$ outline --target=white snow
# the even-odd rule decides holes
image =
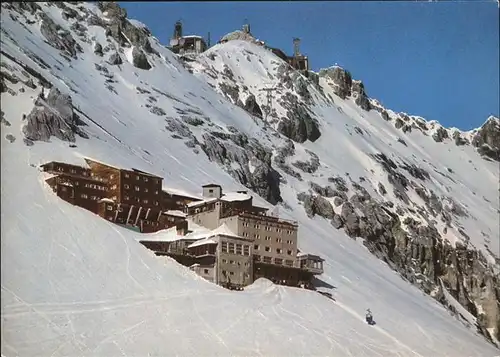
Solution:
[[[177,210],[170,210],[163,212],[167,215],[173,216],[180,217],[184,218],[187,217],[187,214],[181,211]]]
[[[75,37],[85,52],[69,63],[61,59],[60,52],[44,42],[37,23],[23,27],[2,7],[2,50],[35,69],[73,99],[74,106],[93,120],[80,116],[91,139],[76,138],[76,149],[55,138],[26,147],[22,139],[22,114],[28,114],[40,89],[18,92],[21,84],[6,83],[18,94],[1,93],[3,113],[12,126],[1,125],[1,205],[1,354],[7,356],[338,356],[496,356],[499,351],[474,331],[455,320],[442,305],[405,281],[360,244],[335,229],[324,218],[309,219],[295,197],[298,192],[307,191],[310,179],[325,185],[331,175],[372,176],[387,186],[381,170],[366,154],[382,151],[393,159],[400,156],[426,169],[433,178],[424,184],[439,194],[446,194],[467,205],[470,216],[459,220],[475,246],[482,249],[485,243],[481,231],[490,235],[490,251],[498,252],[497,202],[486,205],[481,197],[497,197],[498,165],[481,159],[472,147],[440,144],[416,131],[404,135],[374,111],[363,112],[349,99],[340,101],[322,81],[324,91],[332,93],[336,106],[320,102],[314,109],[320,120],[322,136],[315,143],[294,144],[301,156],[305,147],[319,155],[322,167],[314,174],[301,173],[303,182],[283,173],[288,183],[280,186],[282,197],[291,209],[279,211],[283,217],[299,220],[299,246],[301,251],[318,254],[325,259],[321,280],[330,285],[335,302],[311,291],[274,285],[262,278],[242,292],[229,291],[208,282],[169,258],[157,257],[140,244],[139,240],[178,240],[175,228],[151,234],[141,234],[114,224],[58,198],[44,182],[45,176],[36,167],[51,160],[85,165],[83,157],[93,157],[108,164],[125,168],[139,167],[162,176],[167,184],[195,193],[209,180],[234,189],[246,189],[215,163],[187,148],[182,140],[173,140],[165,126],[165,118],[148,112],[146,98],[137,93],[136,86],[148,89],[169,117],[179,117],[175,108],[198,110],[211,119],[213,126],[233,127],[268,146],[283,144],[283,139],[270,136],[243,109],[234,106],[206,83],[211,83],[200,71],[191,76],[172,53],[151,40],[160,57],[148,56],[154,67],[148,72],[136,68],[130,63],[131,48],[125,50],[128,62],[107,68],[114,76],[117,95],[107,90],[93,63],[105,63],[88,44]],[[220,57],[212,65],[221,71],[224,63],[253,90],[260,104],[265,95],[256,89],[277,84],[267,76],[280,60],[267,50],[242,40],[215,46],[200,57],[216,52]],[[57,7],[39,3],[56,21],[68,29]],[[454,167],[454,182],[436,173],[430,163],[440,167]],[[33,51],[51,67],[44,70],[22,51]],[[202,239],[211,231],[192,228],[193,232],[180,237]],[[364,321],[364,311],[370,307],[377,325],[369,327]],[[94,25],[89,30],[100,42],[105,30]],[[346,132],[355,125],[367,133],[362,136]],[[404,136],[407,147],[394,143],[393,137]],[[254,204],[270,207],[264,200],[254,195]],[[83,3],[85,7],[98,12],[94,3]],[[4,139],[8,133],[17,137],[12,143]],[[248,63],[244,49],[254,54]],[[2,55],[2,62],[17,66]],[[279,114],[283,109],[275,102]]]
[[[250,195],[242,193],[234,192],[227,192],[229,193],[224,193],[222,197],[221,196],[221,200],[229,202],[240,201],[245,201],[250,199],[251,197]]]

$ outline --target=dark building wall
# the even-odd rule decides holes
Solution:
[[[119,197],[119,201],[125,203],[133,205],[139,205],[147,207],[153,207],[160,208],[162,179],[142,174],[132,171],[122,170],[120,174],[120,185],[121,197]]]

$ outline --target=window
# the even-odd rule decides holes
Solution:
[[[155,190],[155,191],[156,196],[159,192],[158,190]]]
[[[137,181],[141,178],[139,176],[135,176],[135,177]]]
[[[254,250],[259,250],[259,245],[254,245]]]
[[[146,188],[145,187],[144,192],[148,193],[146,192],[149,192],[148,188]]]
[[[266,246],[265,249],[266,252],[270,252],[270,247],[268,246]]]
[[[293,261],[291,260],[285,260],[285,265],[289,266],[293,266]]]
[[[214,190],[213,189],[209,189],[209,193],[213,193]]]
[[[244,237],[248,237],[248,232],[243,232],[242,236]]]
[[[241,255],[242,255],[242,245],[240,244],[236,244],[236,254]]]
[[[140,202],[140,198],[139,197],[135,197],[135,201],[138,202]]]
[[[79,181],[75,181],[74,185],[77,186],[79,186]]]
[[[265,256],[263,258],[263,262],[266,263],[271,263],[271,257]]]
[[[234,272],[231,271],[229,274],[232,276],[234,275]]]
[[[71,169],[70,172],[72,173],[76,173],[76,170],[75,169]]]
[[[147,177],[144,177],[144,182],[148,182],[149,181]]]
[[[244,245],[243,248],[243,255],[248,256],[250,255],[250,246],[248,245]]]
[[[127,189],[131,188],[130,187],[128,184],[124,184],[124,188]]]
[[[204,274],[208,274],[209,272],[209,270],[208,269],[204,269]]]
[[[276,242],[278,243],[282,243],[282,239],[280,238],[276,238]]]
[[[282,231],[282,229],[281,228],[277,228],[276,231],[276,232],[281,233]]]
[[[117,185],[116,184],[112,186],[111,187],[112,191],[113,190],[117,189]]]
[[[148,204],[148,200],[146,199],[144,199],[143,202],[144,204]]]
[[[221,247],[222,252],[228,252],[228,247],[227,242],[222,242]]]
[[[287,250],[287,254],[290,255],[294,254],[293,253],[293,251],[291,250]]]
[[[81,194],[81,198],[87,199],[88,198],[87,194]]]
[[[287,240],[287,244],[292,245],[293,243],[293,241],[291,240]]]
[[[266,241],[270,241],[271,239],[271,237],[270,236],[266,236],[265,239]]]
[[[276,251],[276,253],[281,254],[282,254],[282,249],[281,248],[277,248]]]
[[[130,197],[126,195],[124,196],[124,200],[130,200]]]
[[[249,274],[247,273],[245,273],[244,276],[245,278],[249,278]]]
[[[117,196],[112,196],[112,198],[111,199],[115,201],[117,200]]]
[[[108,211],[112,211],[113,209],[112,205],[107,205],[107,209]]]
[[[235,246],[234,248],[234,243],[229,243],[228,245],[228,249],[229,253],[233,253],[234,255],[234,250]]]
[[[135,186],[135,191],[139,191],[140,190],[139,186]]]
[[[130,177],[128,173],[125,173],[124,176],[125,178],[129,178]]]
[[[255,261],[260,261],[261,260],[261,256],[259,255],[255,255],[253,256]]]
[[[230,259],[229,264],[235,264],[235,263],[232,259],[231,261]]]
[[[63,185],[61,189],[63,189],[61,190],[65,192],[66,190],[67,192],[67,188],[64,186]]]
[[[154,183],[155,182],[157,184],[161,183],[160,182],[160,180],[159,179],[155,179]]]
[[[158,201],[154,201],[154,205],[157,206],[159,205]]]
[[[110,176],[110,179],[114,179],[114,175],[112,173]]]
[[[248,262],[246,262],[244,263],[245,267],[251,266],[250,265],[250,263]]]
[[[226,259],[222,259],[222,263],[226,263],[228,261]]]
[[[283,263],[283,260],[280,258],[275,258],[274,260],[275,264],[280,265],[284,264]]]

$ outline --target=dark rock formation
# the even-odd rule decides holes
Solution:
[[[433,139],[437,142],[441,142],[445,139],[449,138],[447,130],[440,126],[432,136]]]
[[[498,118],[490,116],[486,122],[482,125],[473,138],[472,143],[474,146],[478,148],[478,152],[482,155],[490,158],[497,161],[500,161],[500,122]]]
[[[112,65],[121,65],[123,62],[118,52],[115,52],[111,54],[107,62]]]
[[[152,68],[144,52],[137,47],[134,47],[132,51],[133,65],[137,68],[141,69],[148,70]]]
[[[352,83],[351,91],[353,95],[354,97],[355,95],[355,103],[361,108],[366,111],[371,111],[372,107],[366,94],[365,90],[364,85],[361,81],[355,80],[353,80]]]
[[[351,74],[347,71],[340,67],[335,66],[325,69],[320,70],[319,77],[325,77],[332,80],[334,84],[333,89],[335,94],[339,96],[340,98],[345,99],[346,97],[351,95],[352,79]]]
[[[329,219],[333,219],[335,214],[332,206],[329,201],[322,197],[318,196],[306,195],[303,202],[304,208],[306,212],[309,217],[313,217],[316,215]]]
[[[74,40],[69,31],[65,30],[59,25],[54,22],[46,13],[42,12],[39,15],[42,21],[40,29],[41,33],[45,38],[47,40],[48,44],[57,49],[62,51],[69,56],[76,59],[77,51],[82,52],[81,46]]]
[[[88,136],[79,126],[83,124],[78,117],[73,111],[72,99],[69,95],[63,94],[54,86],[50,91],[46,100],[40,97],[36,101],[35,106],[31,112],[27,117],[27,123],[23,128],[23,132],[27,140],[34,141],[48,141],[52,135],[64,141],[75,142],[75,134],[83,138],[88,138]]]
[[[242,184],[246,187],[254,191],[269,202],[275,204],[282,201],[279,185],[280,183],[280,175],[271,165],[272,152],[263,146],[254,139],[249,139],[243,134],[227,134],[227,138],[231,141],[218,139],[212,134],[203,134],[203,142],[200,146],[210,160],[214,161],[225,167],[225,170],[238,180]],[[249,162],[252,167],[250,169]]]
[[[261,109],[257,103],[254,95],[250,94],[246,100],[244,105],[244,109],[251,114],[257,117],[262,118],[262,111]]]
[[[302,143],[308,140],[315,142],[321,135],[317,120],[312,118],[307,108],[303,104],[299,102],[296,96],[288,92],[278,101],[287,111],[287,116],[280,121],[277,130],[285,136],[297,142]]]

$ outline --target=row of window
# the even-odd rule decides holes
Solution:
[[[132,199],[129,196],[125,195],[124,197],[124,201],[129,201]],[[138,197],[134,197],[134,201],[138,203],[142,202],[140,201],[142,200]],[[147,204],[149,203],[149,201],[148,199],[144,199],[143,198],[142,203]],[[156,201],[151,202],[156,206],[158,206],[160,202]]]
[[[234,272],[232,271],[227,272],[226,270],[222,270],[222,274],[225,276],[230,275],[230,276],[234,276]],[[249,278],[249,274],[248,273],[244,273],[244,276],[245,278]]]
[[[279,254],[283,254],[283,249],[280,248],[276,248],[276,253]],[[260,249],[260,245],[254,245],[254,249],[255,251],[259,251]],[[265,246],[264,249],[267,252],[271,252],[271,248],[269,246]],[[293,250],[287,250],[287,254],[291,256],[292,254],[293,256]]]
[[[103,197],[95,196],[90,196],[90,200],[94,200],[96,201],[101,199]],[[89,196],[86,194],[81,194],[81,198],[85,199],[89,199]]]
[[[159,222],[154,221],[142,220],[143,224],[147,225],[151,225],[153,227],[157,227],[159,226]],[[107,218],[109,221],[113,221],[114,216],[107,216]],[[118,223],[122,223],[125,221],[121,218],[118,218],[117,221]],[[129,224],[132,224],[133,222],[134,221],[129,221]]]
[[[241,263],[239,262],[235,262],[234,260],[230,260],[222,259],[222,263],[226,264],[227,263],[234,265],[241,266]],[[250,265],[250,263],[249,262],[245,262],[244,265],[245,267],[249,267]]]
[[[105,186],[101,186],[99,185],[86,183],[84,186],[84,187],[98,190],[103,191],[107,191]],[[77,187],[78,186],[78,182],[76,182]]]
[[[135,180],[139,181],[141,177],[141,175],[132,175],[132,178],[135,178]],[[144,182],[149,182],[149,178],[145,176],[142,176]],[[160,182],[160,180],[158,179],[152,179],[155,184],[159,184]],[[129,173],[125,173],[124,176],[126,178],[130,178],[130,174]],[[113,177],[113,175],[111,175],[111,180]]]
[[[274,260],[270,257],[269,256],[265,256],[261,257],[260,255],[254,255],[254,260],[259,261],[261,261],[265,263],[272,264],[274,261],[274,264],[279,265],[283,265],[283,259],[281,258],[274,258]],[[293,267],[294,263],[293,260],[284,260],[284,265],[288,266]]]
[[[281,233],[283,232],[289,235],[293,234],[293,231],[291,230],[283,230],[283,229],[278,227],[276,230],[277,233]],[[272,231],[273,229],[273,227],[268,225],[264,225],[264,230],[267,231]],[[253,224],[253,228],[256,229],[261,229],[261,228],[260,224]],[[244,222],[242,223],[243,227],[248,227],[250,226],[249,222]]]
[[[222,242],[221,246],[222,252],[227,253],[249,256],[250,254],[250,246],[248,245],[237,244],[225,242]]]

